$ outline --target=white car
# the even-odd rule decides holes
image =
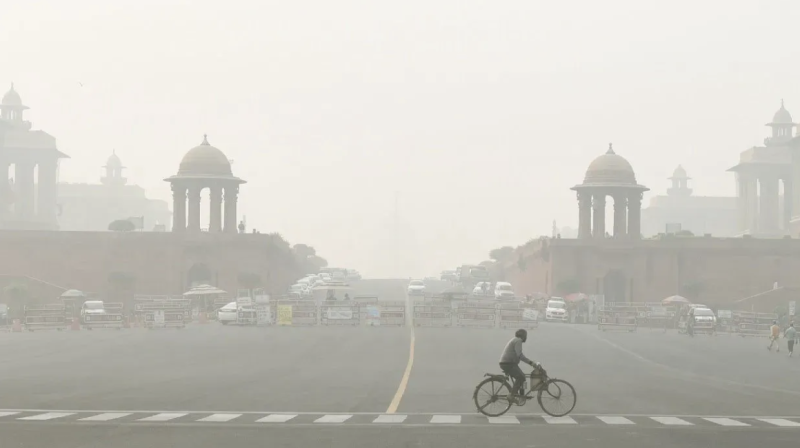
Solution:
[[[217,311],[217,315],[218,321],[224,325],[237,322],[238,318],[238,309],[237,302],[234,301],[229,303],[222,307]]]
[[[494,291],[494,295],[496,299],[513,299],[515,296],[515,294],[510,283],[506,282],[497,282]]]
[[[408,295],[424,295],[426,287],[422,280],[411,280],[408,286],[407,291]]]
[[[319,274],[321,279],[326,282],[328,282],[332,280],[332,276],[330,275],[331,274],[326,272],[324,273]]]
[[[566,308],[566,303],[561,299],[552,299],[547,302],[545,313],[545,320],[549,322],[550,321],[555,321],[568,322],[568,314]]]

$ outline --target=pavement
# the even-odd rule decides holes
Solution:
[[[589,444],[602,447],[689,447],[704,446],[751,447],[754,443],[795,447],[800,443],[800,360],[766,350],[766,340],[725,335],[694,337],[641,328],[636,332],[601,332],[591,325],[543,324],[531,333],[524,352],[544,365],[550,375],[570,381],[577,391],[578,405],[566,419],[546,418],[534,400],[494,420],[476,413],[471,393],[486,372],[498,372],[497,357],[513,331],[497,329],[357,327],[259,328],[193,324],[183,330],[38,331],[33,333],[0,333],[0,446],[4,447],[259,447],[364,446],[387,447],[572,447]],[[405,280],[362,280],[353,295],[378,295],[381,299],[405,300]]]

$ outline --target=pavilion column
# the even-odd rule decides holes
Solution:
[[[222,201],[222,188],[219,186],[210,187],[210,215],[209,232],[221,232],[221,223]]]
[[[57,194],[57,160],[52,160],[39,164],[38,181],[38,188],[37,215],[41,221],[51,224],[55,224],[56,218]]]
[[[642,193],[641,191],[637,191],[628,197],[628,233],[631,239],[641,239],[641,215]]]
[[[739,231],[743,233],[747,231],[749,227],[748,222],[748,212],[746,200],[747,200],[747,192],[748,184],[744,175],[740,172],[736,172],[737,195],[738,227]]]
[[[591,228],[592,206],[592,196],[586,192],[578,192],[579,208],[579,234],[578,238],[582,239],[591,238]]]
[[[605,193],[594,193],[592,197],[593,201],[593,237],[601,239],[605,237],[605,217],[606,197]]]
[[[172,185],[173,197],[173,232],[184,232],[186,229],[186,211],[187,187],[173,183]]]
[[[757,233],[759,228],[758,211],[758,179],[753,176],[746,176],[746,188],[745,207],[747,219],[747,225],[746,230],[749,230],[749,234],[753,235]]]
[[[9,174],[10,162],[4,159],[0,159],[0,218],[5,218],[9,209],[11,194],[11,186],[9,181],[10,177]]]
[[[224,233],[238,233],[237,224],[237,212],[238,190],[238,185],[231,185],[224,188],[224,199],[225,203],[224,212]]]
[[[793,207],[791,208],[792,214],[791,222],[794,223],[794,227],[797,228],[800,223],[800,147],[795,147],[792,151],[792,179],[797,181],[791,183]],[[796,231],[793,235],[797,235]]]
[[[28,161],[16,163],[15,183],[16,191],[15,211],[18,218],[24,220],[30,220],[34,215],[35,196],[34,173],[35,163]]]
[[[627,231],[627,207],[628,203],[627,199],[624,195],[618,194],[613,197],[614,201],[614,222],[613,226],[615,238],[625,238]]]
[[[200,195],[202,188],[196,185],[191,185],[188,190],[188,223],[187,230],[197,232],[201,231],[200,224],[200,211],[201,199]]]
[[[783,181],[784,190],[783,205],[783,213],[782,228],[787,232],[785,233],[790,233],[790,224],[792,219],[793,211],[793,182],[791,178],[785,178]]]
[[[771,234],[775,233],[778,228],[778,223],[780,222],[779,211],[779,189],[778,178],[773,176],[764,176],[759,178],[760,189],[759,202],[759,230],[764,233]]]

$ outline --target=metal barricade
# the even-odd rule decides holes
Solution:
[[[41,329],[55,329],[60,331],[69,327],[69,323],[66,318],[66,307],[62,304],[51,304],[49,305],[39,305],[27,306],[24,308],[25,326],[28,331],[33,331]]]
[[[360,307],[358,303],[351,301],[325,301],[320,306],[320,324],[324,326],[359,326],[361,321]]]
[[[316,302],[312,300],[283,300],[277,302],[276,306],[277,316],[277,325],[284,326],[314,326],[318,324],[318,307]]]
[[[637,311],[635,310],[606,307],[603,307],[598,310],[598,329],[602,331],[616,330],[634,332],[637,328]]]
[[[182,299],[172,299],[138,300],[134,308],[136,314],[140,317],[143,323],[146,328],[184,328],[189,318],[189,312],[190,300]]]
[[[503,302],[499,304],[498,315],[498,326],[501,328],[514,328],[537,329],[539,325],[539,319],[540,315],[539,311],[533,304],[526,306],[526,304],[519,302]]]
[[[770,328],[773,322],[778,318],[777,314],[769,313],[762,313],[739,311],[732,311],[732,318],[736,334],[743,337],[749,336],[762,337],[768,337],[770,334]]]
[[[422,301],[414,301],[413,305],[413,322],[414,326],[427,327],[450,327],[452,324],[452,306],[450,302],[445,300],[424,300]]]
[[[357,303],[359,307],[359,311],[360,317],[361,322],[367,322],[369,319],[368,313],[369,309],[369,306],[377,307],[379,300],[377,296],[372,296],[361,295],[353,297],[353,301]]]
[[[456,325],[464,327],[494,328],[496,324],[497,305],[497,301],[479,300],[470,300],[468,301],[461,301],[453,302],[455,310],[456,320]]]
[[[406,303],[403,301],[384,301],[374,305],[366,305],[368,315],[367,325],[378,326],[406,326]],[[377,316],[377,325],[374,319]]]

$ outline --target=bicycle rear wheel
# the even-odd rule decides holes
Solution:
[[[565,380],[555,379],[550,379],[538,391],[537,401],[544,412],[553,417],[562,417],[568,414],[574,409],[577,399],[577,395],[573,386]]]
[[[507,381],[496,378],[487,378],[477,385],[472,398],[479,412],[487,416],[494,417],[500,416],[506,413],[510,408],[512,404],[509,400],[511,393],[511,387]]]

